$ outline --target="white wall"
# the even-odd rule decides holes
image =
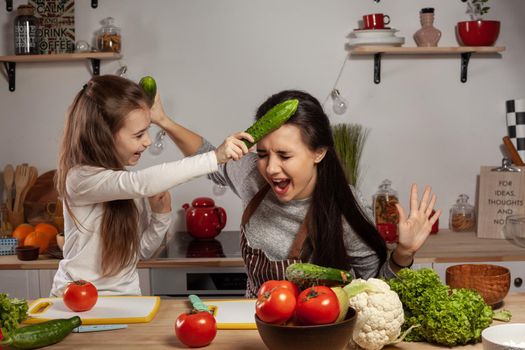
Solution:
[[[287,88],[304,89],[324,101],[331,89],[347,53],[345,49],[346,38],[364,13],[381,12],[391,15],[391,26],[400,30],[398,35],[406,37],[406,46],[415,46],[412,35],[420,26],[418,13],[421,7],[436,7],[436,25],[443,33],[439,46],[457,46],[454,31],[455,22],[467,19],[465,4],[458,0],[383,0],[379,3],[369,0],[175,0],[153,1],[131,0],[99,0],[99,8],[91,9],[89,1],[75,1],[76,38],[91,41],[102,17],[113,16],[122,29],[124,64],[128,65],[128,77],[137,80],[145,74],[156,77],[167,110],[177,121],[201,133],[214,143],[219,143],[226,135],[250,126],[256,107],[271,94]],[[449,209],[461,192],[475,197],[477,176],[481,165],[497,165],[501,163],[500,139],[506,134],[504,101],[525,96],[525,22],[522,17],[525,12],[525,0],[493,0],[488,18],[502,20],[502,29],[497,45],[508,48],[500,57],[473,56],[469,65],[468,83],[459,82],[460,59],[455,56],[386,57],[382,63],[382,82],[378,86],[372,82],[372,57],[350,57],[337,87],[350,103],[348,112],[342,116],[333,115],[330,100],[325,107],[334,122],[360,123],[371,130],[363,156],[364,178],[361,190],[369,199],[383,179],[389,178],[400,193],[401,202],[407,208],[409,187],[412,182],[432,185],[439,197],[438,204],[445,211],[439,226],[447,227]],[[17,64],[16,92],[9,92],[6,80],[0,77],[0,167],[26,162],[36,165],[41,173],[55,168],[64,112],[74,96],[90,76],[88,62],[61,62],[57,63]],[[211,183],[203,178],[172,190],[174,209],[198,196],[211,196],[230,214],[227,229],[238,229],[240,215],[240,203],[230,190],[221,196],[214,196]],[[0,12],[0,54],[12,54],[12,23],[15,12],[7,13],[3,3]],[[140,167],[182,157],[177,149],[171,145],[159,156],[145,155]],[[119,67],[119,61],[102,62],[101,73],[115,73]],[[177,228],[183,228],[184,223],[179,217]],[[25,1],[14,0],[14,8]]]

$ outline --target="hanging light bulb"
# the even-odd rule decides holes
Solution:
[[[331,93],[331,96],[333,100],[333,111],[337,114],[339,115],[344,114],[347,110],[348,103],[345,99],[341,97],[340,93],[338,90],[334,88]]]
[[[166,134],[164,130],[159,130],[152,145],[151,145],[149,149],[150,153],[154,155],[158,155],[162,152],[164,148],[164,144],[163,140]]]

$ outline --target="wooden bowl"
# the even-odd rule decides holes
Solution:
[[[288,350],[292,349],[311,350],[327,349],[334,350],[338,350],[345,349],[352,337],[353,329],[355,324],[357,312],[352,308],[349,308],[346,318],[341,322],[323,325],[307,326],[294,326],[270,324],[262,321],[255,315],[256,326],[261,337],[265,345],[271,350]]]
[[[488,305],[493,306],[502,302],[509,290],[510,286],[510,271],[505,267],[497,265],[487,264],[461,264],[448,267],[446,270],[446,284],[453,288],[465,288],[477,290]]]
[[[19,260],[21,260],[25,261],[34,260],[38,259],[39,255],[39,247],[37,246],[19,246],[14,250],[16,250],[16,254]]]

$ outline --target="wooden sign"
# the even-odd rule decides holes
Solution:
[[[67,53],[71,53],[75,51],[75,29],[74,6],[74,0],[30,0],[27,2],[35,8],[35,12],[34,16],[38,19],[38,26],[37,35],[39,42],[39,54]]]
[[[478,211],[478,221],[477,234],[478,238],[505,239],[503,229],[507,215],[520,214],[525,215],[525,167],[514,167],[522,172],[498,171],[492,171],[499,167],[493,166],[482,166],[480,172]]]

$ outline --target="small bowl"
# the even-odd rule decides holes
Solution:
[[[271,350],[287,350],[291,349],[312,350],[324,349],[337,350],[345,349],[351,339],[356,319],[356,312],[353,308],[349,308],[346,318],[341,322],[323,325],[305,326],[294,326],[280,325],[267,323],[261,320],[255,315],[257,329],[265,345]]]
[[[466,288],[476,290],[483,298],[486,303],[493,307],[503,301],[509,290],[510,286],[510,271],[505,267],[497,265],[487,264],[461,264],[448,267],[446,270],[446,284],[453,288]]]
[[[19,260],[27,261],[31,260],[35,260],[38,259],[39,255],[39,247],[37,246],[18,246],[20,247],[16,247],[16,254]]]
[[[61,249],[59,250],[63,250],[63,248],[65,240],[65,236],[63,234],[60,234],[56,235],[57,246]]]
[[[525,323],[511,323],[509,324],[504,324],[488,327],[482,331],[482,344],[484,350],[512,350],[525,349]]]
[[[460,41],[463,46],[493,46],[498,38],[500,30],[500,21],[484,20],[479,20],[477,21],[465,21],[457,23],[457,34]]]

